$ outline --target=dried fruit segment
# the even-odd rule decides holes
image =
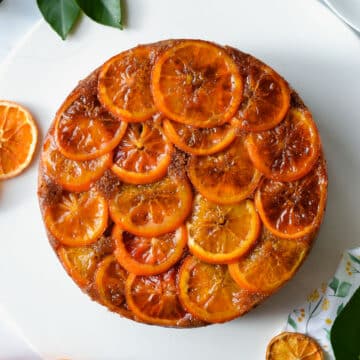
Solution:
[[[171,157],[173,148],[172,145],[163,134],[161,128],[153,121],[149,121],[142,123],[137,123],[129,124],[126,133],[114,152],[112,171],[122,180],[127,183],[140,184],[151,183],[160,179],[166,175],[168,167],[171,161]]]
[[[216,264],[231,263],[248,252],[254,244],[259,234],[260,228],[260,221],[252,201],[246,200],[234,205],[218,205],[210,202],[200,195],[197,195],[194,202],[192,214],[187,223],[188,233],[189,238],[188,243],[189,248],[192,253],[203,261]]]
[[[250,157],[253,162],[255,167],[267,177],[274,180],[285,181],[293,181],[299,179],[307,174],[314,166],[319,155],[321,146],[317,129],[310,112],[307,110],[296,108],[291,108],[286,117],[281,123],[271,130],[255,133],[250,133],[246,141]]]
[[[137,236],[124,231],[117,225],[115,225],[112,234],[116,244],[116,248],[114,253],[119,263],[128,271],[136,275],[155,275],[166,271],[176,263],[181,257],[187,242],[187,231],[184,225],[172,232],[156,237],[149,237]]]
[[[152,73],[152,91],[156,105],[167,117],[178,122],[198,127],[212,127],[221,125],[231,120],[241,101],[243,88],[242,79],[235,63],[226,53],[224,49],[208,42],[193,40],[185,40],[163,52],[156,61]]]
[[[38,134],[37,128],[34,120],[31,114],[26,109],[19,105],[10,101],[0,100],[0,180],[11,178],[19,174],[30,164],[36,147]]]

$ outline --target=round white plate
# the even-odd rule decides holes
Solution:
[[[339,17],[356,30],[360,32],[360,0],[323,0]]]
[[[344,248],[360,244],[360,188],[360,140],[359,112],[360,76],[360,44],[358,38],[327,9],[315,0],[259,0],[255,1],[207,0],[158,1],[132,0],[128,3],[128,28],[123,31],[103,27],[84,19],[65,43],[42,21],[0,70],[0,97],[17,101],[29,107],[38,120],[42,136],[46,132],[59,105],[76,83],[112,55],[137,44],[175,37],[203,38],[234,46],[253,54],[277,69],[298,91],[312,110],[320,129],[329,166],[329,201],[325,222],[312,252],[300,271],[287,286],[261,306],[242,318],[226,324],[197,329],[181,330],[147,326],[119,318],[85,296],[65,273],[47,242],[36,199],[37,161],[20,177],[0,184],[0,255],[0,302],[44,358],[53,359],[66,356],[76,360],[149,359],[225,359],[235,357],[243,359],[263,359],[267,342],[283,327],[290,309],[303,299],[309,291],[331,276]]]

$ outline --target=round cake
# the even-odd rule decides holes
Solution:
[[[170,40],[138,46],[114,56],[93,72],[71,92],[59,109],[44,141],[39,171],[39,202],[49,241],[66,271],[80,288],[93,299],[119,315],[143,323],[175,327],[193,327],[229,321],[246,313],[276,291],[295,274],[309,252],[323,218],[327,195],[327,170],[318,131],[310,112],[299,96],[277,72],[254,57],[233,48],[199,40]]]

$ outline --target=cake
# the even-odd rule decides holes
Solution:
[[[78,84],[61,105],[45,138],[40,162],[38,192],[40,207],[50,244],[67,272],[79,287],[93,299],[120,316],[148,324],[173,327],[193,327],[225,322],[241,316],[266,299],[292,278],[308,254],[321,224],[325,210],[327,193],[327,171],[319,133],[311,113],[299,96],[277,72],[259,60],[234,48],[200,40],[168,40],[152,44],[138,46],[114,56]]]

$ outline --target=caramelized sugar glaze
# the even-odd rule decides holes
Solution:
[[[169,40],[128,50],[115,56],[79,83],[60,107],[45,139],[40,165],[38,195],[44,222],[50,242],[65,269],[79,287],[93,299],[119,315],[144,323],[175,327],[193,327],[230,320],[243,315],[276,291],[293,276],[309,252],[321,224],[326,203],[327,183],[326,165],[317,128],[308,109],[296,93],[278,73],[257,59],[236,49],[198,40]]]

